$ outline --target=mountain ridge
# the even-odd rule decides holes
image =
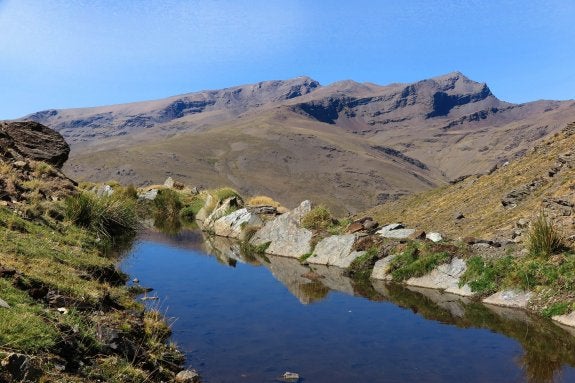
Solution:
[[[565,123],[575,120],[575,101],[539,101],[515,104],[499,100],[485,83],[473,81],[458,71],[446,74],[411,83],[396,83],[381,85],[344,80],[324,86],[310,77],[302,76],[286,80],[267,81],[222,89],[197,92],[151,101],[100,107],[43,111],[23,117],[46,125],[60,132],[72,146],[71,158],[64,169],[75,178],[98,181],[113,179],[135,184],[160,183],[168,176],[175,176],[187,183],[212,187],[230,184],[245,193],[270,195],[291,206],[307,196],[326,203],[336,210],[347,205],[352,212],[370,207],[382,200],[429,189],[466,175],[488,172],[492,167],[522,155],[540,139],[559,130]],[[291,193],[285,191],[286,184],[298,190]]]

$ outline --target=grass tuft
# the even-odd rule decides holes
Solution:
[[[556,227],[548,219],[542,211],[533,223],[528,238],[528,248],[530,256],[539,257],[548,257],[554,254],[560,253],[566,249],[563,238]]]

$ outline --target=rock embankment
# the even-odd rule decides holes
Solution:
[[[338,233],[329,233],[305,228],[302,222],[314,209],[309,201],[304,201],[296,208],[283,214],[274,211],[270,214],[259,214],[255,211],[267,211],[247,208],[235,197],[218,203],[210,214],[203,213],[205,217],[201,224],[204,229],[216,235],[244,241],[254,247],[265,249],[265,253],[295,259],[310,266],[335,267],[353,274],[366,275],[373,281],[380,281],[400,283],[417,288],[426,288],[481,300],[486,304],[530,310],[530,303],[534,296],[533,292],[516,289],[503,290],[488,294],[478,293],[463,279],[468,267],[467,261],[474,256],[499,257],[512,250],[515,243],[473,238],[465,238],[458,241],[448,241],[438,232],[426,232],[407,227],[400,223],[391,223],[381,227],[369,217],[350,223]],[[558,322],[568,325],[575,325],[572,314],[552,317]],[[528,222],[522,218],[517,225],[524,230]],[[205,205],[213,205],[213,200],[209,199]],[[428,254],[421,254],[422,249],[428,249]],[[414,248],[410,254],[409,246]],[[413,244],[420,244],[419,249]]]

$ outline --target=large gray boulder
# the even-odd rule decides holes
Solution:
[[[220,205],[215,208],[207,217],[204,222],[204,226],[213,229],[213,224],[219,219],[225,216],[230,214],[238,209],[242,207],[242,204],[238,197],[230,197],[220,203]]]
[[[334,266],[342,268],[348,268],[354,259],[365,253],[361,252],[353,251],[352,248],[356,238],[356,234],[347,234],[345,235],[336,235],[330,236],[320,241],[315,248],[312,256],[307,259],[308,263],[330,266]]]
[[[215,234],[219,236],[241,239],[241,238],[245,228],[250,227],[259,227],[263,226],[263,220],[256,214],[249,212],[246,208],[242,208],[220,218],[213,222],[212,228]]]
[[[411,278],[406,281],[407,285],[412,286],[446,290],[446,292],[463,296],[470,296],[475,295],[467,284],[459,288],[459,280],[467,268],[464,260],[454,257],[450,263],[443,264],[437,267],[430,273],[421,277]]]
[[[267,243],[271,243],[265,252],[270,254],[298,258],[305,254],[310,253],[312,249],[311,244],[313,233],[309,230],[301,227],[301,220],[305,215],[311,211],[311,202],[306,200],[301,203],[298,207],[289,212],[279,216],[268,222],[251,238],[250,243],[257,246]]]
[[[196,221],[203,222],[206,220],[210,213],[210,211],[208,211],[208,207],[212,205],[214,197],[210,194],[208,194],[205,200],[204,205],[198,212],[195,217]]]

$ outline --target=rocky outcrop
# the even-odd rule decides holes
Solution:
[[[248,211],[246,208],[242,208],[220,218],[213,222],[212,229],[216,235],[226,237],[241,239],[246,228],[259,228],[263,226],[263,220],[257,215]]]
[[[469,286],[465,285],[459,288],[459,280],[467,268],[464,260],[454,257],[450,263],[443,264],[437,267],[430,273],[421,277],[411,278],[406,281],[406,285],[413,286],[444,290],[446,292],[464,296],[470,296],[474,295]]]
[[[392,278],[389,273],[391,265],[391,261],[398,255],[393,254],[383,258],[377,261],[374,266],[371,275],[371,279],[382,280],[391,280]]]
[[[257,246],[269,243],[269,247],[265,251],[270,254],[296,258],[311,252],[312,248],[311,244],[313,233],[309,230],[301,227],[301,220],[305,214],[311,211],[311,202],[306,200],[301,203],[297,208],[289,212],[279,216],[272,220],[267,222],[253,237],[250,241],[250,243]]]
[[[353,261],[353,260],[365,253],[362,251],[353,251],[353,246],[357,237],[353,234],[348,234],[344,235],[335,235],[325,238],[318,243],[315,248],[312,256],[307,259],[308,263],[330,266],[336,266],[342,268],[348,268]]]
[[[43,161],[60,168],[68,158],[70,148],[64,139],[60,134],[41,124],[31,121],[24,122],[0,122],[0,158],[18,160],[22,160],[29,159],[39,161]]]

